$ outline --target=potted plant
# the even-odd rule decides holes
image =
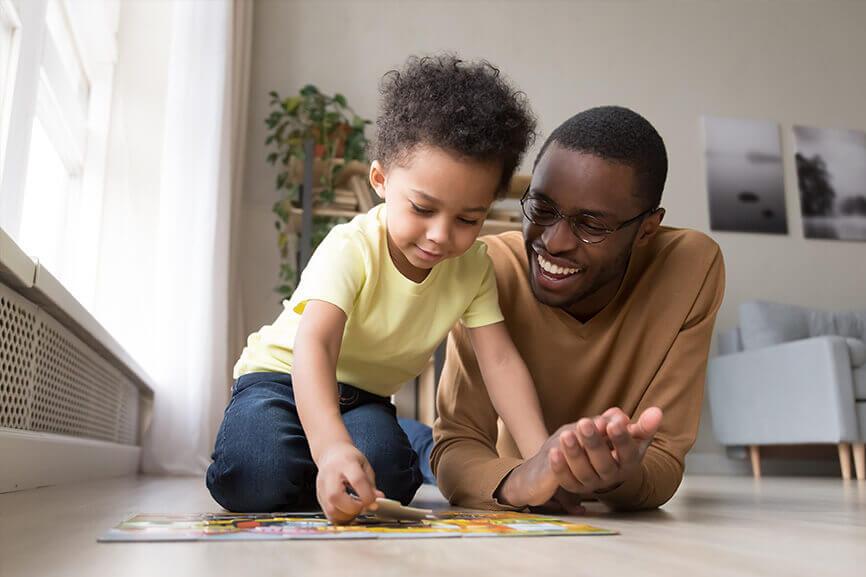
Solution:
[[[334,201],[334,186],[335,178],[344,164],[353,160],[365,162],[367,141],[364,132],[370,121],[357,115],[348,104],[344,95],[337,93],[332,96],[322,93],[315,85],[307,84],[297,94],[283,99],[276,91],[270,92],[271,111],[265,121],[268,129],[268,135],[265,144],[271,148],[266,161],[281,168],[276,178],[278,197],[272,209],[277,217],[275,222],[281,259],[279,274],[280,284],[274,289],[284,298],[289,298],[296,285],[296,270],[289,252],[290,219],[292,208],[298,206],[303,175],[305,140],[312,139],[314,143],[313,181],[315,185],[312,193],[317,201],[326,203]],[[318,244],[332,226],[344,219],[314,216],[313,247]]]

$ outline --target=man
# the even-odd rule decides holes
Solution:
[[[499,428],[465,329],[457,326],[450,336],[438,396],[438,411],[431,462],[442,492],[453,504],[477,508],[519,508],[555,504],[571,513],[580,512],[582,500],[597,499],[616,509],[656,508],[672,497],[682,478],[684,457],[695,441],[701,408],[706,365],[713,324],[724,293],[724,265],[718,245],[699,232],[660,226],[665,211],[659,205],[668,167],[664,142],[649,122],[635,112],[619,107],[599,107],[575,115],[550,134],[536,160],[531,184],[521,202],[524,214],[523,234],[514,231],[485,239],[496,273],[501,307],[510,332],[535,381],[548,430],[555,431],[537,454],[520,457],[508,431]]]

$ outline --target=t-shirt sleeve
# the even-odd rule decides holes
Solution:
[[[494,270],[492,262],[486,251],[486,246],[480,245],[478,256],[483,268],[483,274],[480,286],[476,294],[461,318],[461,323],[468,328],[476,328],[496,323],[504,320],[499,304],[498,292]]]
[[[340,308],[349,316],[353,309],[357,297],[365,281],[365,253],[362,240],[354,235],[352,230],[339,226],[332,229],[318,246],[302,274],[300,282],[290,301],[290,308],[296,313],[301,314],[309,300],[318,300],[330,303]]]

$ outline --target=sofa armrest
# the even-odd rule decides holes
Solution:
[[[844,337],[823,336],[789,342],[749,351],[714,358],[709,361],[707,378],[709,399],[714,432],[719,441],[726,445],[753,445],[851,442],[858,439],[858,426],[856,417],[849,350]]]

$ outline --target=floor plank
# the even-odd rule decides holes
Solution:
[[[610,537],[315,542],[303,541],[259,542],[97,544],[96,536],[134,512],[180,513],[219,510],[198,478],[127,478],[38,489],[0,495],[0,577],[101,575],[164,577],[170,575],[301,575],[322,577],[356,575],[462,576],[623,575],[709,575],[764,576],[862,575],[866,557],[866,483],[833,479],[713,477],[689,476],[674,499],[660,510],[635,514],[611,514],[594,507],[588,522],[620,531],[622,535]],[[434,488],[426,487],[415,504],[440,508],[446,506]]]

